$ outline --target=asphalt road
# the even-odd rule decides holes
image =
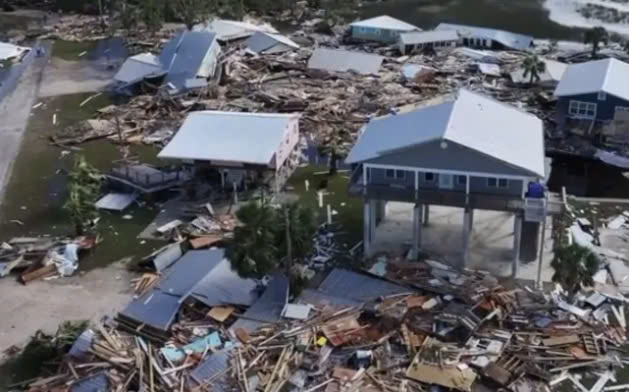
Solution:
[[[31,109],[37,97],[39,88],[42,78],[43,71],[51,54],[48,46],[44,56],[36,57],[34,51],[28,54],[21,63],[11,68],[11,75],[5,79],[0,87],[0,204],[3,197],[5,187],[10,177],[12,166],[18,154],[23,136],[26,129]]]

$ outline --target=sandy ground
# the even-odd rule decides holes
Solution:
[[[115,74],[115,68],[108,69],[107,64],[103,61],[78,62],[68,61],[58,58],[53,58],[48,65],[44,74],[44,78],[40,88],[39,97],[46,97],[100,91],[104,89],[111,82],[112,78]]]
[[[14,344],[21,346],[38,329],[51,333],[55,332],[59,324],[66,320],[98,320],[105,315],[113,316],[129,302],[132,294],[129,284],[132,274],[122,265],[113,265],[103,269],[99,269],[67,278],[60,278],[49,281],[35,281],[26,286],[19,283],[12,277],[3,279],[0,283],[0,298],[6,299],[0,309],[0,360],[2,351]]]
[[[510,277],[512,272],[514,233],[514,219],[512,214],[497,211],[475,210],[474,215],[469,257],[468,268],[484,270],[501,277]],[[422,228],[422,250],[434,255],[454,266],[460,266],[462,257],[464,209],[439,206],[430,206],[429,226]],[[386,217],[377,227],[374,251],[382,251],[398,253],[403,249],[409,249],[412,243],[412,204],[389,202]],[[547,223],[542,274],[542,281],[550,281],[554,272],[550,265],[553,250],[551,219]],[[528,262],[521,261],[518,275],[518,279],[536,280],[538,264],[536,259]],[[533,239],[526,239],[523,234],[523,241],[533,241]]]
[[[14,88],[9,92],[7,96],[1,97],[0,104],[0,201],[2,200],[3,190],[10,176],[12,165],[17,156],[26,127],[29,116],[37,94],[42,75],[42,71],[46,65],[47,57],[36,58],[31,52],[24,60],[24,66],[28,66]],[[13,83],[13,81],[7,81],[6,84]]]

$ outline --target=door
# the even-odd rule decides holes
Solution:
[[[454,176],[451,174],[440,174],[438,175],[439,179],[439,188],[444,189],[453,189],[454,183]]]

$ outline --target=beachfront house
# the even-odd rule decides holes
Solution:
[[[454,100],[400,114],[373,119],[363,129],[346,160],[354,169],[350,182],[350,194],[361,197],[364,202],[364,242],[365,254],[371,254],[377,235],[376,223],[385,217],[387,201],[393,201],[413,204],[413,254],[417,256],[421,243],[421,221],[428,221],[429,205],[440,205],[460,208],[464,216],[462,252],[464,263],[467,257],[473,218],[475,209],[503,211],[513,213],[516,231],[514,263],[519,259],[519,235],[527,210],[532,204],[528,203],[531,188],[539,189],[539,182],[546,177],[542,120],[514,107],[463,89]],[[544,209],[543,196],[536,192],[540,198],[535,208]]]
[[[418,27],[386,15],[384,15],[356,22],[350,24],[351,34],[352,38],[369,41],[374,41],[389,44],[396,43],[401,33],[422,30]]]
[[[463,46],[475,48],[481,48],[497,50],[512,50],[525,51],[529,49],[533,46],[533,37],[502,30],[448,23],[441,23],[434,29],[438,31],[449,30],[457,32],[461,40]]]
[[[281,187],[296,165],[297,146],[299,141],[299,114],[242,113],[214,111],[199,111],[190,113],[174,137],[158,155],[159,158],[181,160],[187,163],[193,164],[197,173],[210,171],[219,173],[221,185],[225,187],[246,187],[248,183],[265,184],[271,187]]]
[[[163,83],[169,92],[174,93],[207,85],[207,79],[214,77],[218,59],[221,49],[215,34],[206,32],[196,32],[182,31],[169,41],[158,56],[148,53],[144,53],[131,57],[125,61],[114,77],[115,86],[117,90],[131,90],[141,82],[145,80],[149,80],[155,83]]]
[[[398,48],[402,55],[412,53],[426,51],[437,51],[443,49],[456,47],[459,41],[459,37],[457,32],[453,30],[443,30],[439,31],[418,31],[403,33],[400,34],[398,41]]]

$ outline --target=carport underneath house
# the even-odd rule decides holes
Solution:
[[[549,200],[549,195],[543,191],[547,172],[544,154],[542,122],[534,116],[520,111],[515,108],[462,89],[456,100],[402,114],[372,120],[363,130],[347,159],[354,168],[350,183],[350,194],[364,199],[364,249],[367,256],[374,254],[372,245],[376,239],[376,225],[385,217],[387,201],[413,203],[412,223],[412,256],[416,258],[421,247],[422,225],[428,224],[430,217],[430,205],[457,207],[464,210],[462,254],[463,264],[467,262],[470,237],[476,209],[510,212],[514,217],[513,275],[517,274],[520,258],[521,234],[523,229],[538,231],[547,214],[561,211],[561,205]]]

